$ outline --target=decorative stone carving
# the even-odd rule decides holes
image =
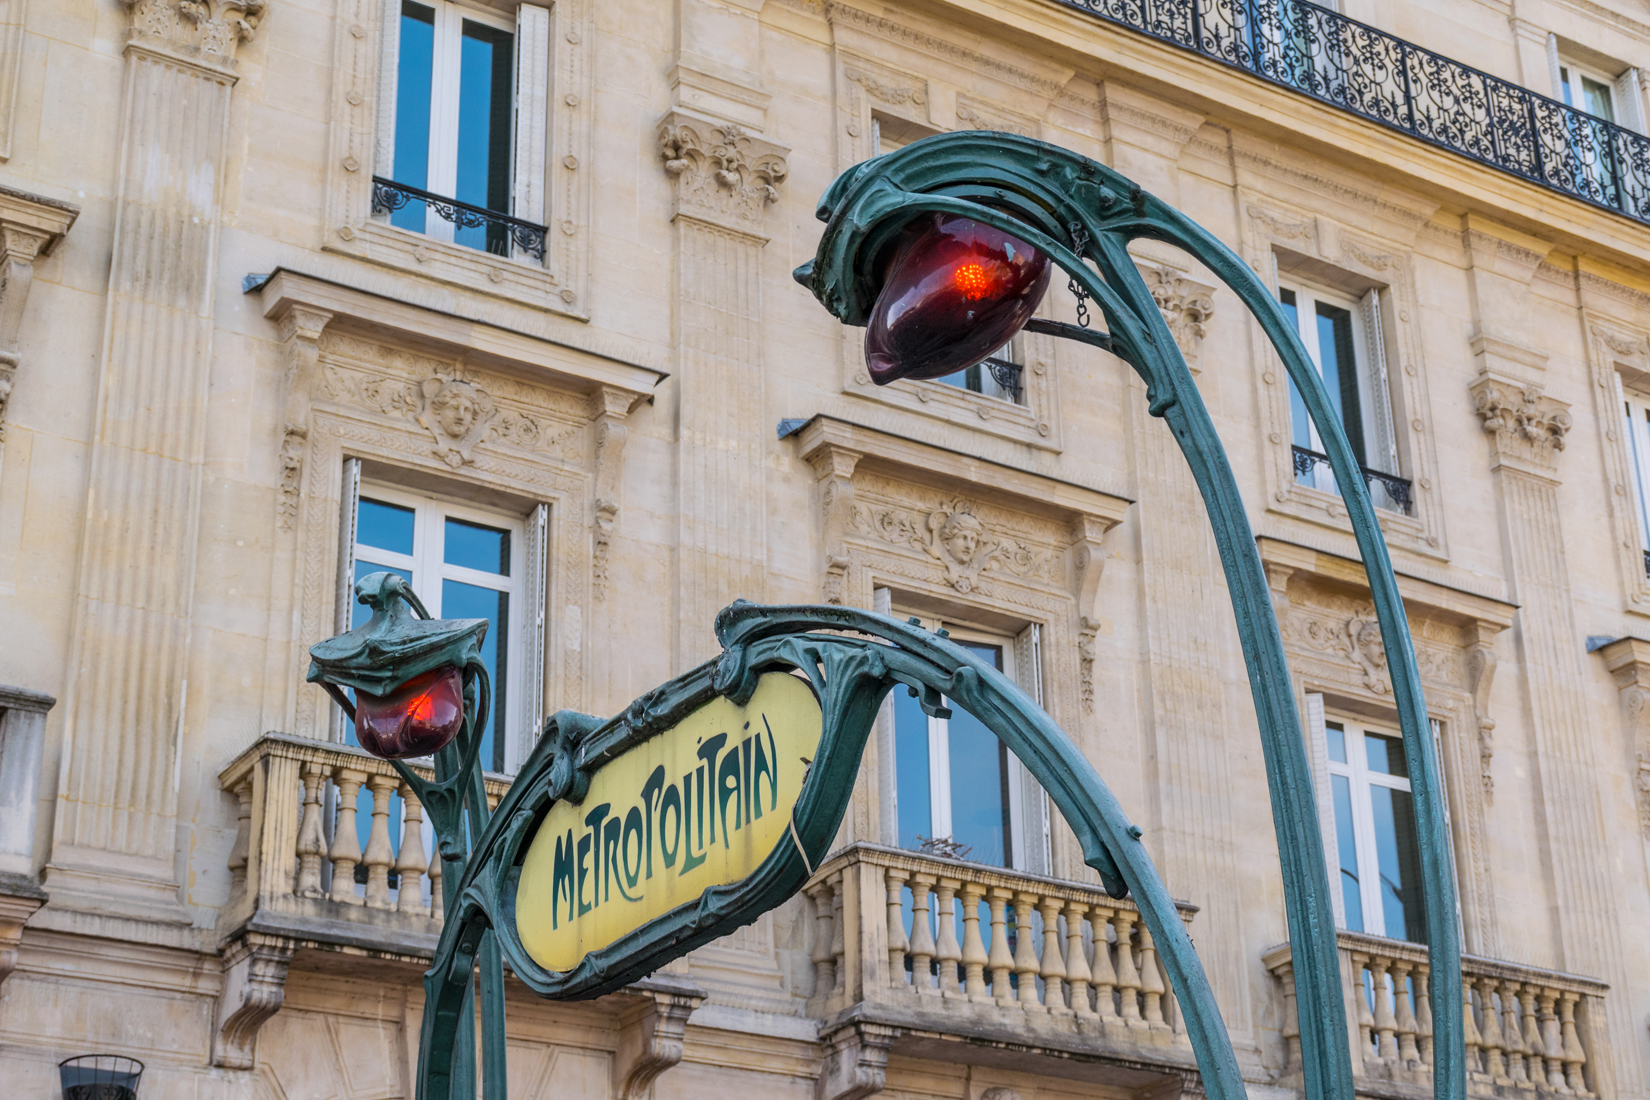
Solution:
[[[1493,435],[1499,458],[1519,460],[1549,469],[1556,465],[1556,454],[1564,448],[1566,436],[1573,423],[1566,404],[1543,396],[1542,387],[1534,383],[1524,384],[1496,380],[1485,377],[1474,385],[1474,409],[1485,432]]]
[[[437,374],[419,384],[422,403],[414,419],[432,435],[434,454],[456,470],[472,460],[472,450],[487,434],[499,411],[490,394],[470,382]]]
[[[740,229],[757,225],[766,206],[778,200],[778,187],[788,175],[787,148],[751,135],[736,124],[707,121],[675,110],[659,122],[658,143],[665,171],[676,181],[676,213],[696,216]]]
[[[885,1085],[889,1050],[898,1033],[897,1029],[861,1020],[821,1038],[826,1051],[816,1089],[816,1100],[862,1100],[881,1091]]]
[[[619,1046],[614,1062],[614,1076],[617,1100],[645,1100],[651,1093],[653,1083],[661,1074],[681,1061],[686,1024],[691,1014],[704,1001],[704,993],[691,980],[662,973],[626,988],[628,992],[641,995],[645,1000],[641,1007],[626,1014],[621,1028]]]
[[[1096,637],[1102,625],[1099,615],[1098,592],[1104,566],[1103,539],[1115,522],[1091,515],[1080,515],[1073,522],[1073,563],[1077,573],[1077,607],[1079,619],[1078,644],[1080,691],[1084,710],[1092,714],[1094,708],[1094,667],[1097,654]]]
[[[1034,120],[1014,116],[959,96],[956,108],[956,117],[960,128],[1008,132],[1035,139],[1039,136],[1037,125]]]
[[[1637,802],[1640,827],[1646,842],[1650,844],[1650,642],[1627,636],[1598,649],[1618,688],[1629,743],[1627,749],[1636,765],[1632,778]]]
[[[981,1091],[980,1100],[1022,1100],[1021,1094],[1011,1088],[1004,1086],[994,1086]]]
[[[283,432],[280,456],[280,480],[277,499],[278,520],[282,528],[291,528],[297,514],[303,458],[309,432],[309,402],[319,356],[319,340],[332,314],[295,305],[287,310],[277,319],[278,329],[287,355]]]
[[[1185,277],[1170,268],[1145,265],[1140,269],[1178,346],[1190,365],[1195,369],[1199,360],[1201,343],[1207,332],[1207,324],[1214,312],[1213,288]]]
[[[595,491],[592,575],[593,598],[599,601],[606,598],[609,578],[608,567],[610,547],[621,505],[622,463],[628,428],[624,422],[636,398],[632,393],[601,386],[591,399],[591,413],[595,426]]]
[[[74,222],[80,210],[77,206],[7,188],[0,188],[0,443],[4,440],[7,407],[20,359],[19,340],[22,320],[32,280],[34,260],[49,254]]]
[[[927,101],[925,82],[914,80],[909,84],[899,83],[879,77],[862,66],[848,65],[843,72],[848,80],[860,86],[869,97],[893,106],[911,105],[918,107],[925,106]]]
[[[822,579],[823,597],[827,603],[842,604],[845,578],[850,562],[846,539],[855,519],[856,497],[852,476],[862,454],[839,447],[829,447],[810,453],[807,457],[814,470],[820,489],[820,501],[824,541],[825,566]]]
[[[1025,579],[1056,581],[1059,568],[1054,556],[993,530],[978,518],[976,506],[961,498],[955,498],[923,513],[893,506],[855,505],[851,527],[860,535],[924,552],[944,568],[946,582],[962,594],[974,591],[981,575],[990,572],[1006,572]]]
[[[131,37],[152,36],[180,46],[190,47],[205,55],[232,60],[239,44],[252,39],[267,8],[266,0],[122,0],[132,11]]]
[[[1466,672],[1472,693],[1477,726],[1477,735],[1480,765],[1480,778],[1486,803],[1492,801],[1494,784],[1491,766],[1494,750],[1493,732],[1497,723],[1489,712],[1489,698],[1498,660],[1493,649],[1493,637],[1501,630],[1498,626],[1481,622],[1472,623],[1468,630],[1471,645],[1466,654]]]
[[[216,1007],[212,1047],[212,1065],[230,1069],[252,1069],[255,1059],[255,1043],[258,1030],[282,1005],[289,965],[298,943],[288,938],[257,933],[250,933],[228,945],[224,955],[223,976]]]

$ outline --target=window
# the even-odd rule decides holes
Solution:
[[[953,712],[949,718],[930,718],[906,689],[896,687],[893,697],[895,806],[900,847],[955,855],[976,862],[1042,873],[1048,872],[1047,802],[1041,788],[1000,741],[976,717],[947,701]],[[1016,640],[950,627],[951,639],[1032,690],[1033,698],[1039,698],[1039,629],[1032,627]],[[923,624],[933,630],[941,625],[932,620]]]
[[[1285,314],[1296,329],[1327,390],[1331,406],[1341,422],[1357,461],[1364,468],[1375,506],[1408,513],[1411,502],[1409,482],[1401,478],[1386,373],[1378,289],[1357,298],[1285,277],[1279,283],[1279,299]],[[1292,379],[1289,384],[1294,468],[1297,482],[1336,494],[1339,490],[1316,425],[1310,422],[1302,395]]]
[[[1640,543],[1646,573],[1650,576],[1650,399],[1640,392],[1624,387],[1620,390],[1629,463],[1632,477]]]
[[[1568,105],[1605,121],[1619,122],[1621,113],[1617,107],[1616,81],[1595,70],[1590,70],[1568,59],[1560,58],[1558,66],[1558,84],[1563,101]]]
[[[1407,768],[1400,734],[1350,719],[1328,716],[1321,723],[1327,778],[1329,828],[1325,828],[1326,853],[1338,880],[1333,887],[1343,928],[1413,942],[1426,942],[1426,927],[1420,880],[1419,850]]]
[[[514,22],[491,11],[446,0],[400,0],[399,19],[386,33],[386,69],[382,92],[394,105],[381,116],[380,173],[389,188],[375,188],[375,204],[394,226],[506,257],[526,249],[542,260],[543,237],[511,232],[510,217],[537,225],[543,221],[543,184],[548,10],[523,4]],[[410,189],[448,201],[439,203],[395,188]]]
[[[388,486],[361,485],[355,513],[352,582],[374,572],[389,570],[407,578],[431,615],[437,618],[482,618],[490,622],[480,652],[492,680],[492,702],[482,738],[481,767],[497,773],[511,769],[516,762],[512,739],[504,734],[512,727],[513,694],[519,689],[517,670],[524,667],[525,631],[523,525],[520,519],[472,509]],[[351,629],[366,621],[370,609],[351,600]],[[356,744],[353,725],[345,723],[345,741]]]

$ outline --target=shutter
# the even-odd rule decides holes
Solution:
[[[401,16],[401,0],[382,0],[380,62],[376,114],[375,173],[387,179],[394,179],[394,152],[395,148],[399,45],[399,31]]]
[[[338,553],[338,570],[335,593],[335,613],[334,634],[345,633],[351,626],[355,564],[354,552],[361,471],[361,461],[357,458],[346,458],[343,465],[340,505]],[[345,718],[341,708],[332,704],[331,739],[339,744],[345,741]]]
[[[506,760],[507,767],[513,772],[530,752],[538,737],[544,718],[544,680],[546,641],[547,554],[549,506],[540,502],[528,516],[523,560],[524,575],[522,589],[524,605],[521,671],[517,679],[520,686],[517,695],[517,729],[510,741],[514,748],[514,757]]]
[[[1331,780],[1328,764],[1323,695],[1309,692],[1305,696],[1305,718],[1313,783],[1324,850],[1331,898],[1337,927],[1345,928],[1344,898],[1339,882],[1338,847]]]
[[[1019,835],[1015,839],[1015,868],[1036,874],[1050,874],[1051,870],[1048,800],[1045,792],[1034,776],[1012,757],[1015,783],[1011,784],[1011,794],[1018,793],[1019,804],[1014,820]],[[1032,624],[1017,636],[1014,647],[1016,681],[1040,707],[1045,706],[1042,677],[1041,630],[1039,624]]]
[[[895,752],[894,692],[906,690],[903,685],[897,685],[884,698],[878,710],[875,726],[878,800],[880,808],[878,828],[880,842],[891,847],[897,847],[899,843],[897,780],[897,766]],[[872,609],[877,614],[893,616],[891,588],[876,586],[873,590]]]
[[[1439,787],[1438,796],[1446,828],[1446,853],[1450,863],[1450,877],[1454,887],[1458,929],[1460,933],[1462,950],[1465,950],[1465,926],[1462,913],[1460,881],[1453,853],[1454,842],[1451,821],[1447,784],[1444,777],[1443,756],[1441,745],[1441,722],[1435,718],[1429,718],[1434,754],[1434,771],[1438,778]]]
[[[1380,291],[1377,287],[1364,295],[1360,303],[1360,311],[1364,327],[1365,347],[1369,360],[1367,367],[1375,433],[1374,447],[1369,449],[1366,459],[1372,467],[1393,475],[1400,474],[1391,402],[1389,375],[1384,345],[1384,333],[1380,305]]]
[[[545,184],[547,152],[550,39],[550,11],[546,8],[524,3],[517,8],[513,203],[512,210],[514,217],[536,224],[546,224]],[[513,247],[519,258],[521,250]]]
[[[1549,33],[1546,39],[1546,53],[1551,85],[1551,97],[1563,103],[1565,99],[1559,56],[1557,39],[1555,34]]]
[[[1642,94],[1638,68],[1629,66],[1613,83],[1613,97],[1616,109],[1618,123],[1634,133],[1643,134],[1645,129]]]

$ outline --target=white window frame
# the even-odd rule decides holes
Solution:
[[[508,593],[511,611],[508,637],[504,644],[507,673],[506,712],[497,732],[503,743],[505,772],[512,774],[526,757],[538,735],[543,709],[544,597],[548,506],[540,504],[524,517],[474,507],[442,497],[379,482],[363,481],[359,459],[345,462],[341,523],[338,630],[348,630],[353,613],[353,590],[356,562],[411,571],[416,592],[434,618],[441,617],[441,583],[449,579]],[[507,578],[441,561],[445,519],[449,517],[511,532],[511,574]],[[410,556],[359,543],[356,520],[361,496],[414,510],[414,550]],[[334,726],[334,740],[345,739],[341,712]]]
[[[1633,484],[1634,506],[1638,521],[1636,526],[1641,554],[1650,548],[1650,397],[1623,384],[1620,374],[1615,373],[1617,407],[1623,411],[1627,460]]]
[[[536,224],[545,225],[550,63],[550,8],[535,3],[520,3],[514,21],[495,10],[453,0],[414,0],[436,11],[431,86],[431,131],[426,191],[452,198],[456,190],[456,155],[462,25],[465,19],[511,32],[514,37],[514,59],[511,206],[510,216]],[[402,0],[383,0],[376,150],[377,174],[395,180],[394,152]],[[424,236],[449,243],[454,241],[454,225],[427,209]],[[535,264],[539,262],[521,250],[511,238],[511,257]]]
[[[1325,750],[1324,764],[1328,777],[1340,776],[1348,779],[1361,897],[1363,930],[1366,934],[1386,936],[1372,803],[1369,788],[1375,785],[1411,793],[1409,778],[1374,772],[1368,768],[1364,740],[1366,733],[1397,739],[1402,753],[1401,734],[1396,730],[1337,714],[1324,716],[1325,728],[1337,726],[1344,735],[1347,763],[1336,762]],[[1337,919],[1346,926],[1338,853],[1329,856],[1335,870],[1331,891],[1340,897],[1337,903]],[[1332,792],[1327,792],[1330,802],[1331,831],[1334,827]],[[1328,844],[1339,838],[1332,832],[1324,838]]]
[[[1007,753],[1007,782],[1011,831],[1008,855],[1010,869],[1029,873],[1050,874],[1049,812],[1046,793],[1011,751]],[[946,629],[951,640],[961,643],[999,646],[1003,656],[1003,674],[1026,689],[1040,705],[1043,695],[1041,672],[1041,627],[1033,624],[1015,638],[937,620],[895,612],[898,618],[915,618],[927,630]],[[937,838],[952,836],[949,743],[949,719],[927,716],[930,808],[932,835]],[[897,835],[897,779],[896,775],[891,783],[890,815]]]

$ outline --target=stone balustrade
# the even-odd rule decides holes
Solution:
[[[220,931],[228,935],[249,931],[400,955],[432,955],[443,915],[441,863],[417,798],[389,763],[348,746],[268,733],[220,773],[220,786],[238,799],[237,836],[229,859],[231,901],[221,912]],[[502,778],[487,778],[489,801],[495,804],[509,784]],[[364,845],[359,817],[371,815]],[[432,769],[415,765],[413,771],[430,778]]]
[[[1592,1067],[1609,1063],[1601,1048],[1604,1039],[1589,1024],[1599,1018],[1607,985],[1591,979],[1487,958],[1463,956],[1464,1028],[1469,1091],[1482,1095],[1535,1094],[1588,1098],[1597,1095]],[[1338,935],[1343,987],[1349,991],[1348,1023],[1351,1030],[1354,1074],[1366,1081],[1392,1082],[1397,1092],[1431,1096],[1433,1055],[1428,956],[1424,945],[1341,931]],[[1291,955],[1287,944],[1268,951],[1262,959],[1279,983],[1284,1001],[1283,1023],[1287,1054],[1286,1075],[1300,1072],[1300,1050]]]
[[[1132,901],[1112,899],[1099,887],[863,843],[845,849],[819,869],[806,888],[815,924],[813,939],[814,988],[808,1009],[831,1029],[833,1019],[873,1019],[909,1035],[961,1036],[990,1041],[1013,1035],[1015,1043],[1059,1049],[1062,1057],[1122,1055],[1179,1068],[1191,1065],[1190,1048],[1153,940]],[[1183,904],[1180,917],[1189,923],[1197,908]]]

